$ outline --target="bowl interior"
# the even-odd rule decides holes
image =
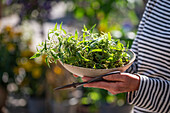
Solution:
[[[132,64],[134,61],[136,57],[133,51],[129,50],[128,49],[127,54],[129,54],[130,58],[130,62],[124,66],[122,67],[107,69],[97,69],[87,68],[75,66],[67,64],[62,63],[59,59],[59,61],[63,66],[63,67],[69,71],[74,74],[82,77],[83,76],[94,77],[108,73],[114,71],[118,71],[123,72],[129,68]]]

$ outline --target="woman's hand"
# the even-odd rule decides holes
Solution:
[[[118,74],[115,74],[103,77],[103,78],[109,82],[103,81],[89,83],[84,85],[84,87],[92,87],[104,89],[109,91],[110,93],[115,94],[126,92],[138,90],[140,82],[140,77],[136,75],[128,73],[122,73]],[[91,79],[90,77],[82,77],[83,81],[87,81]],[[114,82],[111,82],[109,81],[113,81]]]

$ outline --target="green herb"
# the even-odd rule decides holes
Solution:
[[[47,64],[52,63],[56,63],[56,60],[60,60],[64,63],[76,66],[88,68],[102,69],[106,69],[120,67],[126,65],[129,61],[129,57],[124,46],[119,40],[115,39],[112,38],[110,33],[104,33],[102,32],[101,34],[92,32],[95,26],[95,25],[89,30],[87,29],[85,25],[84,24],[84,29],[82,29],[82,35],[78,37],[78,33],[76,29],[74,36],[72,33],[68,33],[62,28],[62,24],[61,22],[59,30],[57,27],[57,22],[54,28],[55,29],[50,29],[48,35],[48,40],[47,40],[41,44],[39,46],[35,55],[30,58],[32,59],[38,57],[42,55],[46,55],[46,60]]]

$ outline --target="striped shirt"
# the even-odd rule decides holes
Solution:
[[[134,105],[133,113],[170,113],[170,0],[149,0],[146,6],[145,13],[144,11],[143,17],[139,25],[137,34],[136,38],[133,43],[132,48],[136,55],[137,56],[135,61],[132,65],[127,71],[131,73],[137,73],[140,77],[140,85],[138,90],[136,91],[128,92],[127,95],[127,100],[129,103]]]

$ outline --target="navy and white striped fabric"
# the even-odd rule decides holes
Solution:
[[[170,0],[149,0],[146,7],[144,14],[139,26],[137,36],[133,43],[132,48],[132,49],[135,53],[138,56],[133,64],[127,71],[131,73],[137,73],[140,77],[140,85],[138,91],[128,92],[127,99],[130,104],[134,104],[134,113],[170,113]]]

